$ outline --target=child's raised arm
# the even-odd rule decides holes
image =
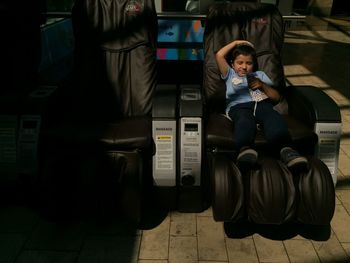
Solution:
[[[244,40],[236,40],[232,42],[231,42],[223,47],[219,50],[217,52],[215,58],[216,56],[216,61],[220,72],[222,76],[226,76],[229,68],[230,66],[227,62],[226,57],[230,50],[234,48],[236,46],[242,44],[249,45],[253,47],[254,47],[253,44],[248,41]]]

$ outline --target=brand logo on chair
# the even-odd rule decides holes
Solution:
[[[142,0],[129,0],[126,5],[126,6],[125,10],[126,14],[131,15],[135,15],[139,14],[143,11],[144,5],[144,1]]]
[[[255,18],[254,17],[253,22],[257,24],[264,25],[269,24],[269,21],[268,17],[261,17],[259,18]]]

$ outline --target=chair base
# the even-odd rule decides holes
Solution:
[[[236,222],[247,221],[255,224],[270,225],[281,225],[293,222],[300,224],[317,225],[328,225],[333,217],[335,206],[335,191],[331,175],[326,165],[318,159],[312,157],[308,158],[310,167],[308,172],[296,174],[292,174],[283,163],[270,157],[260,158],[257,165],[254,169],[242,173],[234,163],[233,158],[230,158],[229,154],[221,153],[216,154],[210,154],[211,159],[209,162],[212,166],[210,175],[212,183],[212,204],[214,220],[226,222]]]

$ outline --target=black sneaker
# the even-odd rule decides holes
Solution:
[[[306,158],[302,156],[295,150],[289,147],[285,147],[281,149],[280,154],[281,159],[284,164],[292,171],[302,171],[304,172],[308,170],[308,162]]]
[[[245,170],[254,167],[255,163],[256,164],[258,156],[258,153],[253,149],[249,148],[245,147],[247,148],[242,148],[240,152],[237,157],[237,165],[240,169],[244,169]]]

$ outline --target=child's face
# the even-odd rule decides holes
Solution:
[[[232,66],[239,76],[244,76],[247,74],[252,72],[253,70],[253,59],[251,55],[244,55],[240,54],[242,55],[238,55],[234,61],[233,60]]]

